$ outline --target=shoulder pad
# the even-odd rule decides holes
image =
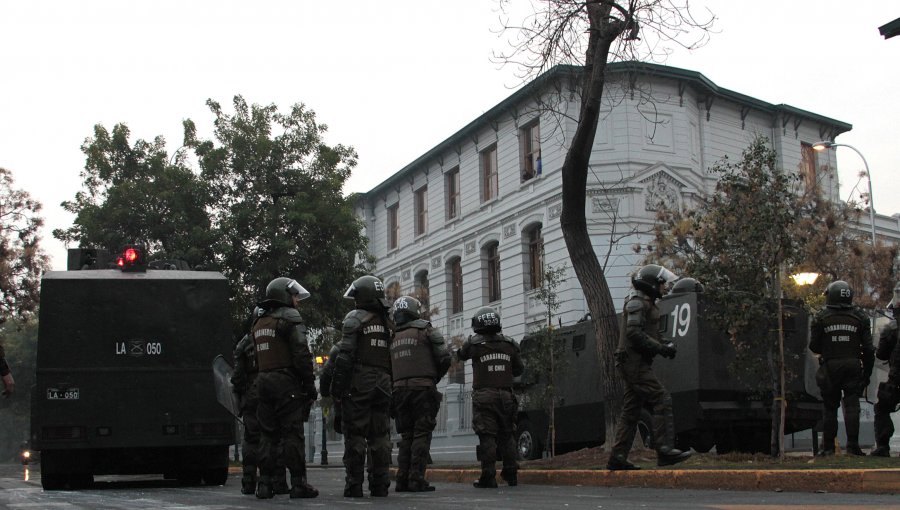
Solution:
[[[639,299],[632,299],[627,302],[626,301],[625,310],[626,313],[634,313],[643,310],[644,306],[643,302]]]
[[[867,325],[869,325],[870,321],[869,316],[859,308],[857,307],[858,308],[854,308],[852,313],[856,317],[862,322]]]
[[[508,336],[500,334],[496,335],[501,338],[505,341],[517,347],[518,349],[518,343],[512,338]]]
[[[437,329],[432,329],[429,322],[427,330],[431,343],[436,344],[444,344],[445,342],[444,338],[440,331],[436,330]]]
[[[485,336],[481,334],[474,334],[476,335],[472,335],[468,338],[468,342],[473,345],[481,344],[485,342],[486,340]]]
[[[361,323],[366,321],[370,319],[374,314],[368,311],[360,309],[354,309],[346,315],[344,320],[346,321],[349,319],[355,319]]]
[[[292,323],[299,324],[303,322],[301,317],[299,311],[292,307],[280,307],[272,311],[271,316],[275,318],[284,320]]]
[[[417,319],[406,323],[406,327],[414,327],[420,329],[426,329],[432,326],[429,321],[422,319]]]

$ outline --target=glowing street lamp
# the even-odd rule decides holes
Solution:
[[[812,144],[813,150],[820,151],[841,146],[850,148],[858,154],[863,161],[868,182],[869,204],[869,212],[871,228],[871,236],[873,249],[875,247],[876,239],[874,211],[874,200],[873,196],[871,176],[866,159],[860,151],[851,145],[826,141],[820,141]]]
[[[791,277],[797,286],[805,286],[814,284],[820,275],[819,273],[811,272],[804,272],[791,275]]]

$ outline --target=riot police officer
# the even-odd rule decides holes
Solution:
[[[513,378],[523,374],[524,367],[518,346],[513,339],[502,334],[500,315],[492,307],[481,307],[474,315],[471,323],[474,334],[467,339],[457,353],[458,359],[462,361],[471,359],[473,366],[473,428],[480,439],[476,451],[477,458],[481,463],[481,476],[473,485],[477,488],[496,488],[496,465],[498,449],[504,465],[500,476],[511,486],[517,485],[516,417],[518,409],[518,402],[513,391]]]
[[[874,365],[874,349],[869,319],[853,303],[853,291],[847,282],[838,279],[827,286],[825,292],[826,307],[815,316],[812,322],[809,349],[820,356],[820,366],[816,374],[816,379],[823,401],[823,444],[819,456],[834,455],[837,430],[837,408],[842,405],[847,438],[846,451],[854,455],[863,455],[858,443],[860,406],[859,401],[864,389],[868,384]]]
[[[0,345],[0,377],[2,377],[3,388],[2,394],[7,398],[14,393],[15,387],[15,382],[5,357],[5,351],[1,343]]]
[[[291,475],[290,498],[314,498],[319,492],[307,483],[303,422],[309,407],[317,397],[312,358],[307,344],[306,329],[296,308],[301,300],[309,297],[309,293],[297,282],[289,278],[280,277],[271,281],[266,289],[266,298],[260,305],[265,311],[254,323],[252,330],[258,365],[257,385],[259,397],[257,415],[261,431],[260,458],[261,473],[255,495],[261,499],[272,498],[275,494],[273,484],[277,468],[277,452],[280,441],[284,462]]]
[[[425,474],[432,436],[442,396],[436,389],[436,384],[448,371],[450,364],[450,356],[441,333],[431,327],[431,323],[420,318],[421,302],[410,296],[401,296],[393,303],[393,320],[395,324],[395,335],[390,347],[393,379],[393,409],[396,428],[401,437],[398,454],[398,466],[395,491],[425,492],[435,490],[425,479]]]
[[[386,497],[390,486],[389,467],[391,456],[390,426],[391,382],[390,342],[393,335],[393,326],[388,316],[389,305],[385,297],[383,281],[369,275],[358,278],[350,286],[343,297],[355,300],[356,308],[347,314],[342,324],[342,338],[338,344],[339,352],[335,357],[335,364],[330,392],[333,397],[340,400],[345,449],[343,459],[346,471],[344,497],[362,497],[363,472],[366,464],[367,448],[371,457],[368,481],[370,494],[374,497]]]
[[[873,456],[890,457],[889,441],[894,432],[894,427],[890,414],[895,412],[900,401],[900,346],[898,346],[898,314],[900,314],[900,281],[893,290],[893,298],[888,307],[892,317],[891,321],[882,330],[879,336],[879,342],[875,354],[875,358],[888,362],[889,370],[887,381],[879,383],[877,395],[877,401],[874,407],[874,431],[876,446],[869,454]]]
[[[258,389],[256,385],[256,380],[258,373],[258,367],[254,342],[251,334],[247,333],[236,344],[233,352],[234,370],[231,380],[234,392],[238,399],[240,415],[243,419],[243,429],[241,449],[242,455],[242,469],[241,494],[255,494],[257,482],[257,469],[259,465],[259,453],[261,433],[258,419],[256,415],[259,401]],[[251,327],[257,317],[265,313],[262,308],[256,307],[251,318]]]
[[[655,302],[663,295],[664,285],[675,280],[676,276],[662,266],[652,264],[641,267],[632,277],[632,291],[626,299],[618,346],[615,354],[617,371],[625,383],[622,412],[617,423],[614,443],[607,466],[608,470],[629,470],[640,469],[626,459],[632,445],[641,411],[645,405],[651,406],[653,417],[653,436],[657,453],[657,465],[662,466],[672,465],[683,461],[690,457],[690,452],[683,452],[674,447],[674,421],[671,396],[652,371],[652,359],[657,355],[673,359],[678,351],[672,342],[662,342],[659,336],[659,311]]]

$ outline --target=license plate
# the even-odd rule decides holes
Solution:
[[[71,388],[63,390],[55,388],[47,388],[47,400],[75,400],[79,399],[80,394],[78,388]]]

